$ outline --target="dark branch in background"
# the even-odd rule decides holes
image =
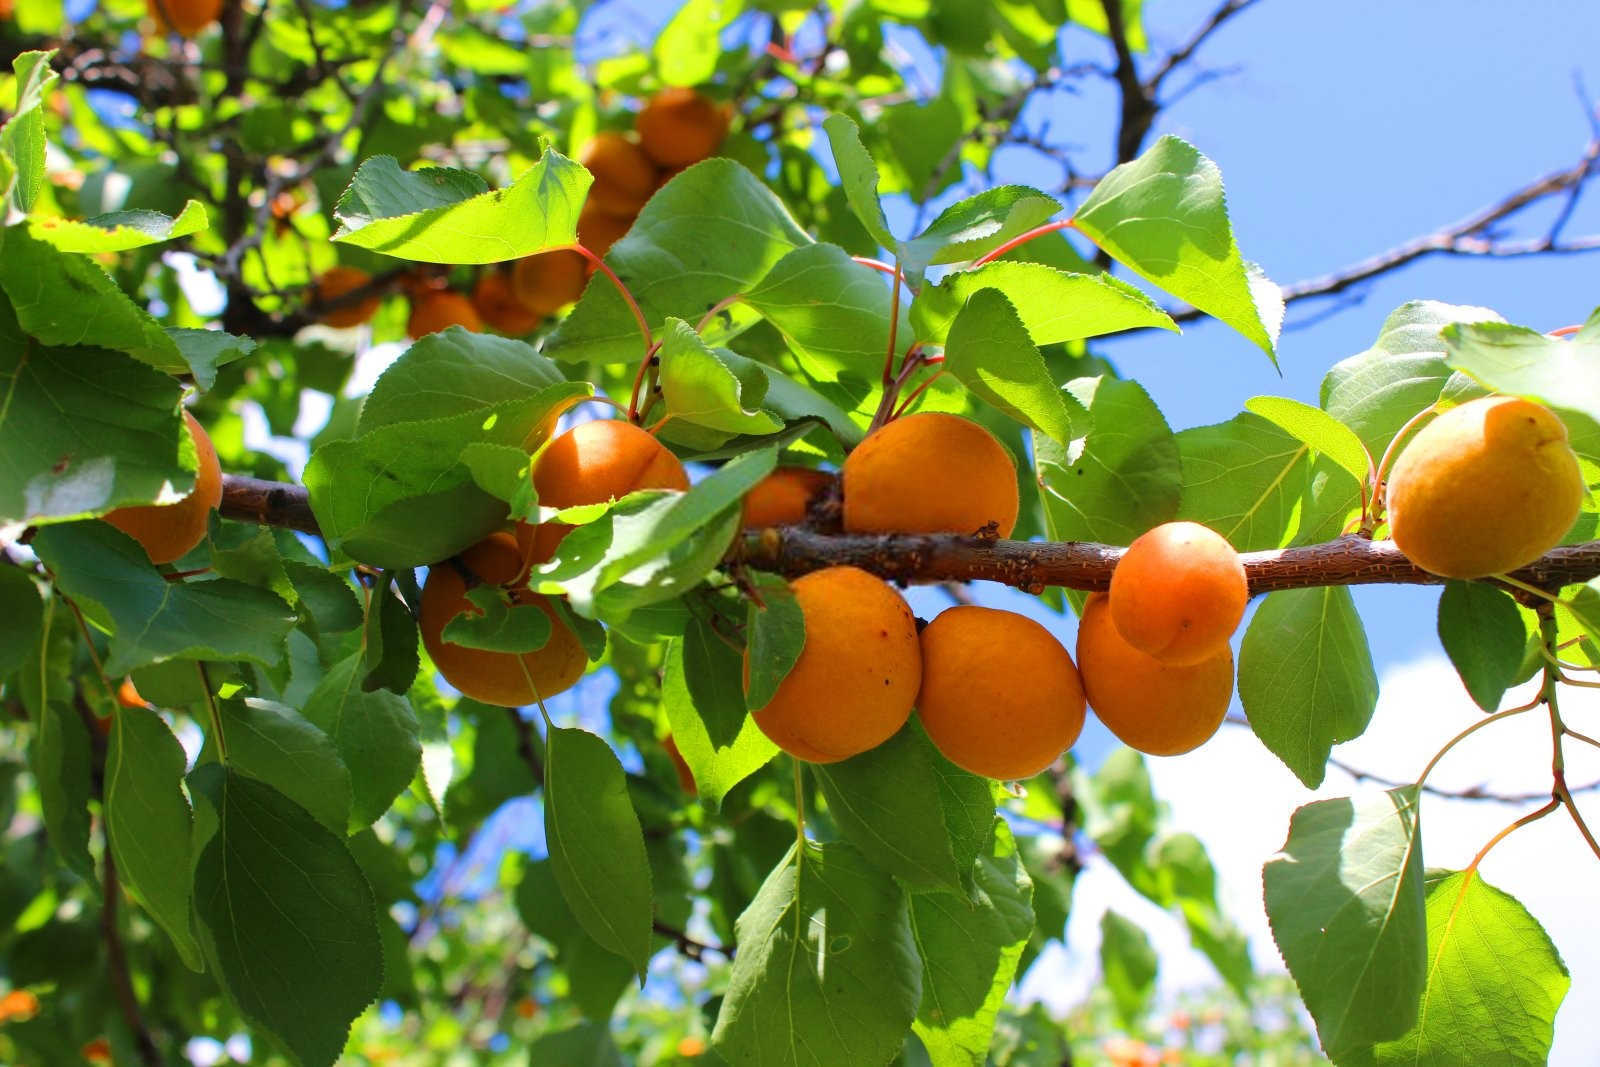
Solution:
[[[117,922],[117,906],[122,892],[117,875],[112,849],[108,837],[103,852],[104,881],[101,925],[113,991],[124,1021],[132,1035],[141,1061],[147,1067],[159,1067],[163,1062],[160,1052],[144,1020],[130,977],[125,952]]]

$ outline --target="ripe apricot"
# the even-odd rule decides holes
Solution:
[[[1085,697],[1077,668],[1064,646],[1042,625],[1014,612],[975,606],[959,606],[942,611],[921,633],[922,679],[916,708],[932,741],[951,762],[973,773],[1001,780],[1025,779],[1043,770],[1077,740],[1085,720]]]
[[[588,193],[587,203],[616,215],[636,215],[655,191],[657,174],[655,165],[639,145],[620,132],[602,131],[589,140],[578,153],[578,161],[590,172],[594,179]]]
[[[603,258],[614,244],[626,234],[635,220],[635,215],[614,215],[601,209],[593,203],[587,203],[581,212],[577,224],[578,242],[597,256]],[[586,269],[592,271],[592,265],[585,262]]]
[[[1151,755],[1175,755],[1194,749],[1211,737],[1223,721],[1233,691],[1233,657],[1227,645],[1207,660],[1188,666],[1167,665],[1130,645],[1117,630],[1106,593],[1095,593],[1089,597],[1079,624],[1077,660],[1088,704],[1112,733],[1129,746]]]
[[[371,277],[365,270],[343,265],[333,267],[319,275],[312,288],[313,303],[317,305],[328,304],[370,283]],[[374,294],[352,304],[347,304],[322,312],[318,321],[332,327],[346,329],[368,322],[375,314],[381,302],[381,296]]]
[[[494,268],[481,274],[475,284],[471,302],[484,323],[501,333],[518,337],[528,334],[538,325],[541,317],[526,307],[515,295],[508,274]]]
[[[542,318],[552,315],[558,310],[577,300],[582,293],[587,276],[586,267],[587,262],[581,254],[566,248],[521,258],[512,266],[511,289],[524,308]]]
[[[681,461],[647,432],[627,421],[604,419],[581,423],[552,440],[540,455],[532,476],[541,506],[563,508],[615,500],[639,489],[688,490],[688,476]],[[527,559],[534,564],[548,560],[571,528],[559,522],[534,525],[520,524],[516,535]]]
[[[115,509],[101,517],[140,543],[152,563],[165,564],[180,558],[198,545],[207,536],[210,512],[220,504],[222,492],[220,464],[214,447],[205,430],[189,412],[185,411],[184,418],[194,442],[197,455],[197,468],[194,487],[184,498],[169,504],[131,506]]]
[[[1416,566],[1449,578],[1475,578],[1515,570],[1534,561],[1559,543],[1577,517],[1586,488],[1564,424],[1551,410],[1535,402],[1507,395],[1478,398],[1441,414],[1417,433],[1395,462],[1387,482],[1388,521],[1395,544]]]
[[[1110,585],[1110,612],[1120,634],[1130,645],[1170,665],[1190,665],[1209,658],[1226,645],[1243,616],[1248,597],[1247,581],[1240,557],[1226,539],[1207,527],[1193,522],[1170,522],[1153,528],[1134,540],[1116,566]]]
[[[170,29],[185,37],[193,37],[219,18],[222,10],[222,0],[146,0],[148,13],[155,23],[158,30],[165,32]]]
[[[729,113],[721,105],[693,89],[674,86],[663,90],[652,97],[636,116],[635,124],[643,151],[661,167],[680,167],[698,162],[711,156],[718,150],[728,131]]]
[[[407,324],[407,335],[415,339],[458,325],[475,332],[482,332],[483,322],[472,302],[466,295],[452,290],[441,290],[426,293],[413,304]]]
[[[478,613],[478,608],[467,599],[468,581],[456,564],[447,561],[431,567],[422,592],[418,623],[425,647],[441,676],[462,693],[483,703],[511,707],[534,703],[571,688],[587,669],[587,654],[576,635],[553,610],[548,599],[520,585],[509,590],[513,605],[534,604],[551,620],[551,635],[543,647],[521,655],[462,646],[445,640],[441,634],[450,621],[464,612]],[[498,532],[458,556],[461,566],[487,583],[502,585],[516,581],[523,565],[516,539],[510,533]]]
[[[743,499],[742,526],[746,529],[799,524],[805,520],[809,502],[834,481],[834,474],[812,468],[786,466],[779,467],[755,485]]]
[[[895,734],[907,720],[921,683],[922,663],[915,620],[903,596],[877,577],[851,566],[835,566],[807,574],[789,584],[804,617],[805,639],[801,653],[767,705],[752,714],[758,726],[776,745],[803,761],[833,763],[871,749]],[[748,685],[749,658],[745,656],[745,674]]]
[[[855,533],[944,532],[974,535],[992,524],[999,537],[1008,537],[1014,528],[1020,505],[1013,458],[988,430],[971,420],[945,413],[920,413],[895,419],[869,434],[848,456],[842,468],[844,530]]]

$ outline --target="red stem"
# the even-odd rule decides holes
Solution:
[[[976,260],[972,266],[977,267],[993,261],[1013,249],[1038,237],[1070,227],[1073,223],[1071,219],[1053,221],[1039,226],[1005,242]]]
[[[695,326],[695,332],[698,334],[702,333],[716,315],[732,306],[743,298],[743,294],[736,293],[725,297],[712,306]]]
[[[941,368],[920,384],[905,398],[894,412],[892,418],[898,418],[905,413],[912,403],[940,377],[946,372]]]
[[[1582,324],[1562,327],[1548,332],[1546,336],[1557,338],[1565,337],[1577,333],[1582,329]]]
[[[857,263],[894,277],[897,281],[903,280],[898,268],[882,261],[867,257],[853,256],[853,261]]]
[[[901,289],[899,268],[897,263],[895,269],[895,280],[892,285],[891,314],[889,326],[887,349],[883,373],[883,385],[887,390],[894,380],[894,365]]]
[[[649,325],[641,308],[629,289],[602,258],[579,243],[567,247],[580,253],[612,282],[632,312],[641,334],[645,349],[645,354],[635,379],[629,406],[630,419],[637,414],[638,392],[646,369],[655,350]]]

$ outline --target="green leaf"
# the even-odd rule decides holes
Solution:
[[[756,310],[779,331],[805,372],[818,381],[836,381],[844,371],[873,381],[880,374],[886,353],[893,300],[890,289],[877,271],[854,261],[844,249],[828,244],[811,244],[790,251],[744,294],[741,302]],[[903,305],[900,312],[902,329],[897,334],[896,353],[903,353],[912,341],[908,312]]]
[[[342,225],[333,240],[404,259],[443,264],[487,264],[510,260],[575,243],[577,217],[593,179],[580,165],[553,151],[548,151],[506,190],[487,190],[481,178],[469,172],[436,167],[406,172],[393,157],[378,156],[365,160],[333,211]]]
[[[462,330],[445,330],[417,340],[380,375],[362,406],[357,437],[396,424],[475,414],[485,419],[510,400],[540,398],[555,415],[585,393],[568,382],[555,363],[522,341]]]
[[[1098,846],[1105,857],[1134,888],[1164,908],[1171,902],[1168,893],[1147,861],[1146,853],[1157,826],[1158,812],[1148,772],[1142,754],[1125,747],[1119,747],[1112,752],[1084,788],[1075,790],[1085,806],[1085,831]]]
[[[1600,419],[1600,317],[1570,338],[1554,338],[1532,329],[1500,322],[1454,323],[1443,328],[1447,366],[1465,373],[1490,391],[1533,399],[1580,412],[1592,419]]]
[[[592,940],[578,923],[562,895],[549,858],[526,863],[515,893],[517,911],[527,927],[551,944],[567,977],[570,997],[587,1018],[605,1021],[633,977],[632,965]]]
[[[370,592],[364,627],[364,643],[361,688],[366,691],[382,688],[403,696],[408,692],[419,668],[418,629],[415,619],[385,573]]]
[[[195,870],[195,903],[210,954],[223,984],[242,1013],[280,1041],[303,1064],[332,1064],[343,1051],[351,1023],[378,994],[383,972],[381,940],[373,894],[361,870],[340,837],[329,832],[300,807],[269,786],[217,764],[199,766],[188,778],[192,791],[206,798],[215,812],[216,830],[201,852]]]
[[[913,1028],[935,1064],[981,1067],[986,1063],[998,1012],[1010,988],[1023,949],[1033,928],[1032,884],[1021,863],[1016,843],[1003,820],[994,820],[992,847],[976,861],[973,897],[941,893],[921,893],[911,896],[911,926],[924,971],[921,1002]]]
[[[1130,329],[1152,327],[1178,331],[1176,323],[1143,292],[1107,274],[1068,273],[1040,263],[1000,260],[972,270],[949,274],[937,284],[923,287],[909,310],[918,338],[927,343],[943,343],[960,311],[973,294],[987,287],[1002,291],[1015,308],[1035,345],[1069,342]]]
[[[766,389],[768,378],[753,362],[738,357],[725,361],[721,351],[711,350],[689,324],[680,319],[668,318],[661,334],[659,384],[665,406],[662,414],[699,426],[736,434],[768,434],[783,428],[783,422],[760,409]]]
[[[361,605],[349,583],[341,576],[317,566],[286,559],[283,563],[284,570],[296,592],[302,614],[309,612],[319,632],[325,635],[344,632],[363,624],[363,615]]]
[[[45,181],[46,157],[46,135],[43,105],[59,77],[49,64],[54,52],[28,51],[16,55],[12,62],[16,91],[16,105],[0,131],[0,152],[15,167],[15,184],[6,189],[7,198],[15,211],[24,214],[31,212]]]
[[[1427,971],[1427,941],[1416,788],[1405,788],[1313,802],[1295,811],[1285,845],[1264,867],[1265,906],[1274,939],[1315,1022],[1324,1050],[1336,1061],[1352,1050],[1404,1034],[1416,1020]]]
[[[1492,1050],[1495,1063],[1513,1067],[1534,1067],[1548,1063],[1552,1043],[1554,1018],[1570,986],[1570,975],[1544,928],[1516,899],[1469,873],[1428,871],[1427,879],[1427,980],[1414,1027],[1403,1036],[1352,1056],[1347,1062],[1397,1067],[1402,1064],[1487,1062],[1484,1056]]]
[[[760,576],[755,583],[761,602],[751,599],[747,611],[747,620],[749,677],[744,699],[744,706],[753,709],[766,707],[802,652],[805,641],[804,617],[787,582],[775,576]]]
[[[801,855],[792,850],[767,878],[736,924],[738,950],[711,1040],[712,1049],[730,1063],[757,1063],[796,1067],[887,1063],[901,1047],[921,1002],[921,969],[911,929],[906,896],[892,878],[872,866],[850,844],[805,842]]]
[[[306,810],[317,822],[342,838],[349,828],[352,799],[351,777],[333,740],[300,712],[282,704],[256,698],[220,700],[218,707],[231,768],[269,785]]]
[[[1135,273],[1229,325],[1263,349],[1276,364],[1275,346],[1284,311],[1280,290],[1242,260],[1231,229],[1221,175],[1215,164],[1181,139],[1167,134],[1138,158],[1113,169],[1098,184],[1073,217],[1074,227]]]
[[[151,565],[139,544],[104,522],[83,522],[42,528],[31,546],[52,569],[58,587],[73,598],[102,605],[115,627],[104,671],[113,678],[139,666],[169,659],[248,660],[270,668],[282,662],[284,639],[296,621],[287,604],[271,592],[229,579],[170,583]]]
[[[855,846],[869,861],[913,890],[960,890],[972,863],[959,864],[953,850],[942,804],[933,802],[940,795],[941,770],[935,764],[945,762],[919,723],[910,721],[890,739],[877,747],[840,762],[813,766],[831,815],[845,839]],[[994,806],[984,790],[987,810],[981,814],[988,823]]]
[[[334,743],[350,775],[353,797],[349,820],[354,828],[368,826],[385,813],[395,798],[409,786],[421,759],[420,725],[407,698],[384,689],[366,691],[361,686],[362,654],[358,652],[332,666],[306,701],[304,717],[322,730]]]
[[[1438,631],[1441,642],[1474,702],[1486,712],[1497,709],[1506,689],[1515,681],[1529,636],[1516,603],[1502,590],[1483,582],[1450,581],[1446,586],[1438,606]]]
[[[551,618],[534,603],[513,604],[504,589],[490,585],[481,585],[467,591],[466,597],[478,610],[477,614],[462,612],[447,623],[441,635],[444,641],[466,647],[520,655],[542,648],[548,641],[552,632]]]
[[[165,330],[177,347],[180,354],[202,391],[208,391],[214,386],[218,367],[231,363],[250,355],[256,351],[258,343],[252,338],[232,335],[218,330],[169,327]]]
[[[68,866],[92,883],[98,878],[88,849],[91,823],[88,809],[91,787],[91,741],[87,727],[75,708],[56,698],[34,705],[36,728],[32,751],[32,770],[38,786],[39,803],[48,839],[57,853]]]
[[[0,565],[0,679],[4,679],[20,666],[39,645],[44,614],[44,605],[39,587],[24,569]]]
[[[1245,401],[1247,410],[1268,420],[1317,452],[1331,459],[1360,483],[1367,481],[1374,464],[1361,440],[1352,429],[1322,410],[1288,398],[1269,396],[1258,396]]]
[[[1064,393],[1054,382],[1015,309],[1000,290],[986,289],[974,293],[951,326],[942,367],[971,391],[994,407],[1066,447],[1073,441],[1073,417]]]
[[[122,707],[115,712],[105,765],[105,816],[108,836],[120,879],[171,938],[184,964],[197,972],[204,968],[191,917],[193,890],[191,859],[192,812],[182,787],[187,760],[183,749],[159,715],[147,709]]]
[[[1103,980],[1111,995],[1123,1025],[1130,1028],[1136,1027],[1154,992],[1158,966],[1157,956],[1142,928],[1111,910],[1102,913],[1100,928],[1101,935],[1100,960]]]
[[[1244,636],[1239,657],[1238,693],[1255,735],[1311,789],[1322,784],[1331,747],[1362,735],[1376,706],[1378,686],[1365,632],[1347,587],[1320,587],[1270,593],[1259,606]]]
[[[1204,523],[1229,540],[1240,552],[1276,548],[1283,544],[1309,481],[1309,450],[1305,444],[1259,415],[1242,413],[1227,422],[1183,430],[1176,436],[1184,475],[1183,500],[1177,518]]]
[[[527,762],[519,753],[523,731],[530,729],[517,710],[481,704],[463,697],[454,704],[452,718],[473,727],[468,772],[452,781],[444,798],[445,814],[450,824],[460,829],[471,829],[507,800],[534,792],[540,785]]]
[[[902,270],[917,283],[927,265],[960,262],[979,258],[1010,240],[1038,227],[1062,208],[1057,199],[1036,189],[1022,186],[1004,185],[988,189],[961,200],[942,211],[919,235],[903,243],[900,249]]]
[[[542,1067],[558,1064],[562,1067],[624,1067],[624,1061],[606,1025],[586,1020],[561,1030],[549,1031],[541,1035],[529,1046],[528,1067]]]
[[[899,246],[888,226],[878,195],[879,178],[877,166],[861,141],[858,127],[852,120],[842,114],[830,114],[823,122],[842,187],[851,210],[873,238],[884,248],[895,249]]]
[[[48,243],[63,252],[85,254],[126,251],[188,236],[208,228],[209,222],[205,209],[197,200],[189,199],[178,217],[174,218],[157,211],[140,209],[114,212],[80,220],[55,217],[30,219],[28,227],[31,236]]]
[[[660,696],[676,746],[693,774],[699,799],[716,807],[734,786],[770,761],[778,750],[747,713],[741,683],[741,657],[697,617],[686,626],[683,640],[671,642],[667,653]]]
[[[652,48],[652,57],[658,74],[664,83],[671,86],[696,86],[712,79],[722,52],[720,38],[721,31],[745,11],[745,0],[688,0],[661,29]]]
[[[1225,917],[1217,906],[1215,872],[1202,842],[1192,834],[1180,833],[1164,836],[1153,850],[1157,877],[1163,888],[1163,895],[1178,906],[1184,917],[1193,945],[1206,955],[1227,983],[1243,997],[1247,998],[1254,976],[1248,941],[1243,932]]]
[[[547,846],[563,895],[582,928],[602,946],[631,962],[642,983],[652,950],[651,937],[653,915],[651,875],[639,821],[629,797],[625,772],[607,743],[587,731],[550,726],[547,730],[544,809]]]

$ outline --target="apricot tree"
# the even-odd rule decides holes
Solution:
[[[1248,729],[1308,787],[1373,718],[1378,686],[1353,584],[1441,585],[1439,635],[1483,719],[1418,760],[1416,778],[1283,812],[1285,843],[1259,870],[1274,940],[1323,1052],[1337,1064],[1542,1062],[1570,979],[1539,920],[1476,870],[1506,833],[1561,812],[1600,856],[1563,761],[1570,744],[1600,745],[1560,704],[1599,664],[1600,315],[1551,334],[1475,307],[1409,302],[1385,318],[1371,347],[1331,365],[1316,404],[1256,395],[1224,422],[1174,431],[1145,388],[1115,368],[1116,336],[1208,319],[1275,363],[1286,304],[1340,292],[1427,254],[1583,252],[1600,240],[1548,234],[1508,246],[1501,226],[1532,203],[1571,204],[1600,150],[1426,240],[1307,283],[1278,286],[1238,248],[1218,165],[1185,139],[1149,136],[1172,77],[1250,1],[1227,0],[1177,48],[1151,50],[1138,2],[724,4],[689,0],[642,52],[577,55],[588,14],[566,5],[262,2],[98,4],[69,23],[56,0],[18,0],[4,25],[15,97],[0,139],[0,700],[0,847],[0,1059],[172,1063],[198,1039],[250,1035],[252,1062],[958,1064],[1143,1062],[1157,963],[1145,933],[1113,912],[1101,924],[1106,1033],[1075,1031],[1010,993],[1063,928],[1085,849],[1182,922],[1249,1024],[1279,990],[1217,898],[1217,875],[1201,841],[1163,825],[1142,754],[1180,759],[1219,730],[1236,691]],[[1459,872],[1428,867],[1418,805],[1433,770],[1464,737],[1530,711],[1550,721],[1550,788]],[[1025,117],[1029,101],[1099,78],[1120,98],[1113,167],[1096,175]],[[1250,1024],[1194,1040],[1235,1058],[1276,1040],[1287,1063],[1315,1056],[1292,1013],[1273,1036]],[[987,180],[1001,149],[1029,150],[1065,174],[1053,190]],[[1069,752],[1091,714],[1130,747],[1089,768]],[[1110,65],[1066,63],[1063,24],[1094,34]],[[1001,584],[1033,595],[1051,627],[985,602]],[[912,39],[940,56],[937,90],[894,57]],[[919,621],[904,590],[937,582],[957,604]],[[374,384],[355,387],[354,363],[388,355]],[[1533,680],[1531,700],[1502,708],[1508,688]]]

